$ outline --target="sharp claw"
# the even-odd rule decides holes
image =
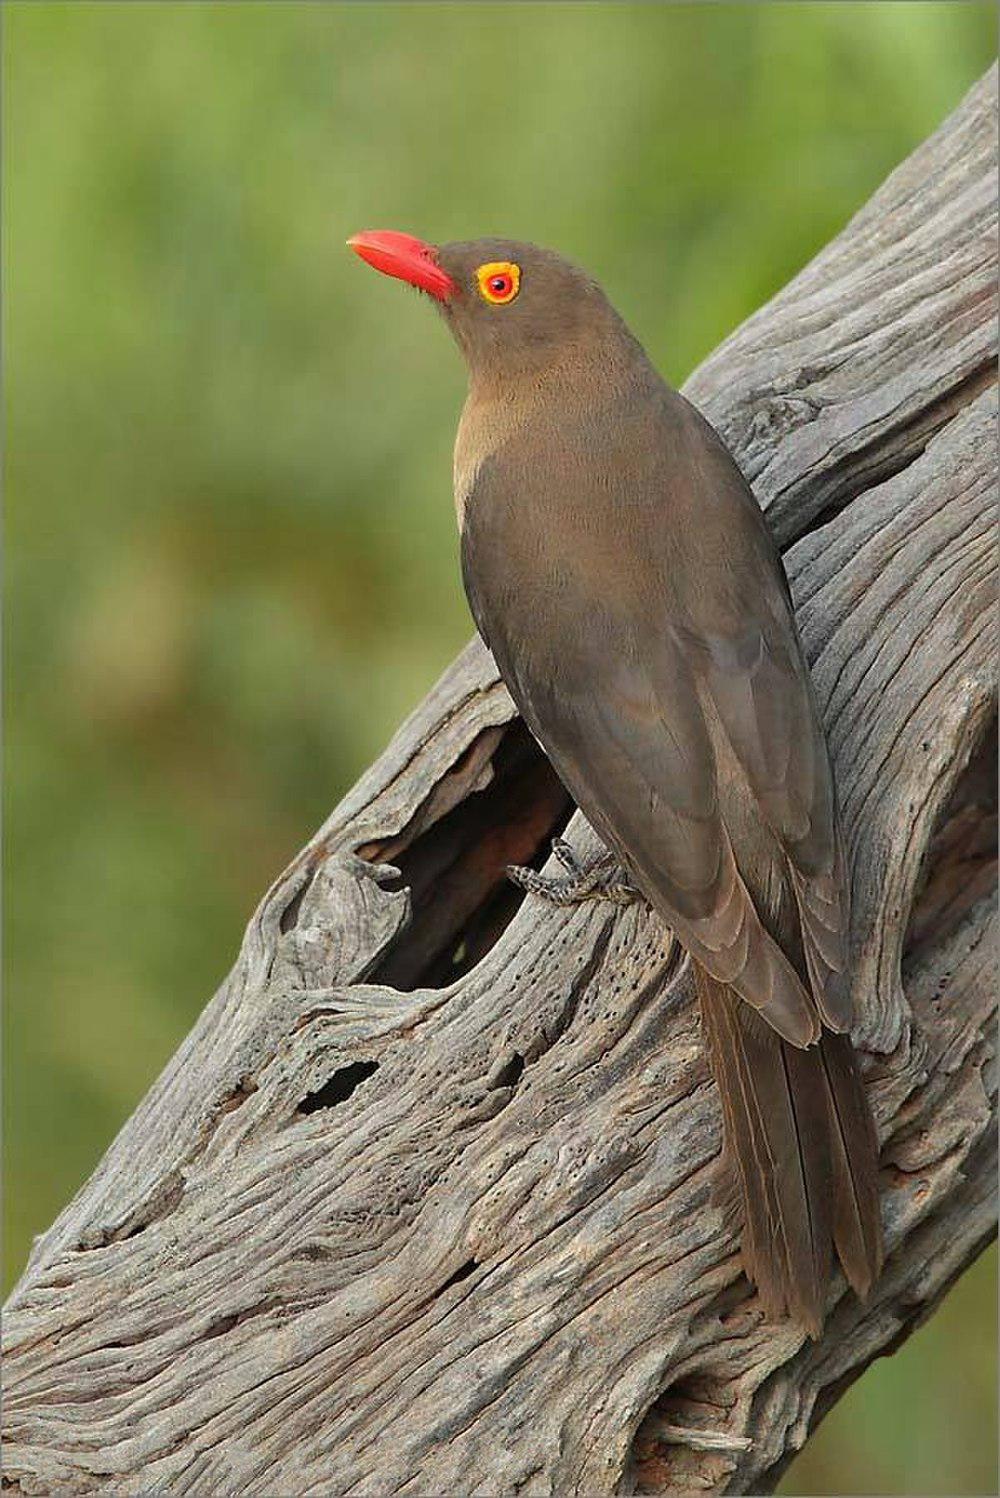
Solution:
[[[626,882],[615,882],[606,886],[604,890],[605,897],[611,902],[622,905],[629,905],[644,899],[642,893],[634,886]]]
[[[580,866],[578,858],[572,846],[563,838],[557,837],[552,840],[551,848],[552,852],[564,869],[571,873],[576,874],[580,873]]]

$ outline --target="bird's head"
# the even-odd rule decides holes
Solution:
[[[550,366],[598,349],[611,336],[621,337],[623,326],[598,285],[576,266],[556,253],[525,242],[489,238],[450,243],[439,247],[395,231],[368,231],[352,237],[347,243],[368,265],[407,282],[435,298],[468,364],[474,379],[533,377]]]

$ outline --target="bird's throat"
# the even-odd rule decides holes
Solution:
[[[464,527],[467,511],[475,490],[477,477],[484,463],[498,453],[526,424],[529,418],[528,403],[515,392],[478,390],[473,384],[464,407],[457,430],[454,454],[454,497],[457,521],[460,533]]]

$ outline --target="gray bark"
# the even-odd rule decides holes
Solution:
[[[875,1356],[895,1348],[994,1234],[996,1211],[994,1016],[995,690],[990,627],[995,589],[995,79],[990,76],[887,182],[840,236],[694,373],[686,391],[722,432],[753,484],[783,549],[840,786],[854,882],[857,1026],[880,1136],[887,1268],[865,1306],[835,1280],[822,1340],[763,1318],[710,1192],[721,1127],[683,956],[646,909],[598,902],[561,910],[504,883],[507,862],[540,860],[572,810],[478,643],[472,643],[259,905],[233,972],[84,1188],[39,1242],[6,1311],[5,1483],[25,1493],[482,1494],[766,1491],[824,1411]],[[582,849],[592,836],[576,815],[567,834]]]

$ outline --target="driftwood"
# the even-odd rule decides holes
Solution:
[[[996,1082],[992,1038],[996,707],[992,657],[995,305],[995,80],[986,78],[814,262],[711,357],[686,387],[739,457],[783,547],[841,789],[854,880],[858,1031],[880,1132],[887,1269],[866,1306],[835,1281],[822,1341],[763,1318],[710,1192],[721,1127],[683,957],[646,909],[594,903],[558,910],[504,882],[507,862],[542,861],[572,809],[477,643],[472,643],[260,905],[232,974],[90,1180],[36,1247],[6,1314],[5,1483],[24,1493],[464,1494],[766,1491],[824,1411],[873,1358],[896,1347],[994,1233]],[[581,847],[592,836],[576,815],[567,834]]]

